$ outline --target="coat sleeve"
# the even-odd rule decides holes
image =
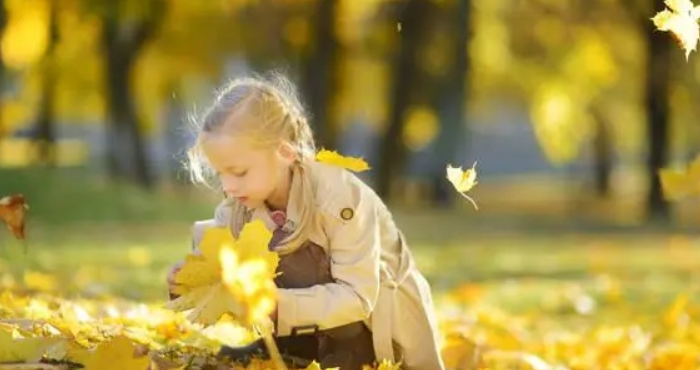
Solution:
[[[231,212],[227,202],[223,200],[215,209],[213,218],[204,220],[195,221],[192,226],[191,231],[191,247],[192,251],[197,251],[197,248],[206,229],[212,227],[220,227],[229,224]]]
[[[349,196],[340,197],[322,211],[328,213],[322,217],[328,220],[325,225],[328,236],[331,273],[335,282],[301,289],[278,289],[277,335],[290,335],[295,327],[303,328],[317,326],[318,330],[325,330],[349,323],[368,319],[376,302],[380,284],[380,267],[381,237],[375,200],[361,189],[356,188]]]

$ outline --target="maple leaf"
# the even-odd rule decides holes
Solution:
[[[660,169],[658,173],[664,194],[667,200],[676,200],[688,196],[700,195],[700,153],[690,164],[687,169],[681,171],[673,169],[667,168]]]
[[[17,329],[9,330],[5,327],[0,328],[0,363],[9,362],[35,362],[39,360],[48,349],[62,341],[62,338],[36,337],[23,337]]]
[[[235,239],[228,228],[208,228],[204,233],[198,248],[199,252],[188,255],[183,266],[174,276],[175,286],[173,290],[180,297],[167,303],[166,307],[175,311],[192,310],[186,315],[189,320],[205,325],[211,325],[217,322],[224,314],[228,314],[245,323],[252,324],[264,316],[268,315],[274,307],[275,294],[274,275],[279,259],[276,253],[269,251],[268,244],[272,235],[261,220],[256,220],[246,224],[241,231],[239,238]]]
[[[85,370],[111,370],[134,369],[148,369],[150,362],[150,357],[143,355],[139,356],[137,352],[138,348],[132,340],[125,336],[119,335],[99,344],[94,350],[77,353],[73,358],[74,361],[83,364]]]
[[[336,152],[338,151],[331,151],[323,149],[318,152],[316,156],[316,160],[320,162],[338,166],[342,167],[355,172],[362,172],[370,169],[369,165],[363,158],[355,157],[343,156]]]
[[[460,167],[454,167],[448,164],[446,170],[446,177],[448,180],[460,194],[471,202],[475,209],[478,209],[478,207],[472,198],[466,195],[465,193],[471,190],[477,183],[476,178],[477,174],[476,169],[476,161],[471,169],[464,170]]]
[[[684,51],[687,60],[691,52],[696,50],[698,41],[700,37],[700,30],[698,24],[700,17],[700,6],[696,6],[689,0],[666,0],[665,3],[668,8],[658,13],[651,19],[658,30],[671,32],[677,42]]]
[[[18,240],[25,240],[25,211],[30,208],[25,201],[25,197],[21,194],[13,194],[15,195],[6,196],[0,199],[0,220],[2,220],[10,231]]]

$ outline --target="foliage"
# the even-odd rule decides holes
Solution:
[[[700,195],[700,155],[697,155],[695,159],[690,163],[687,169],[680,170],[669,168],[664,168],[659,170],[660,181],[666,197],[670,200],[677,200],[689,196],[695,196]]]
[[[460,167],[453,167],[449,164],[447,165],[446,172],[446,177],[448,180],[461,195],[467,199],[478,209],[476,204],[473,199],[465,194],[467,192],[471,190],[477,183],[476,178],[477,174],[476,169],[476,161],[471,168],[464,170]]]
[[[618,300],[614,308],[622,319],[580,322],[566,321],[543,306],[529,315],[508,313],[486,301],[484,288],[477,283],[461,284],[438,303],[441,330],[445,339],[442,354],[447,365],[451,367],[461,364],[461,368],[522,369],[692,369],[698,366],[699,343],[697,334],[700,326],[697,308],[686,295],[679,295],[673,303],[657,315],[639,311],[639,306]],[[63,299],[53,295],[41,294],[25,295],[7,291],[0,294],[3,309],[0,313],[0,369],[9,361],[56,363],[66,365],[83,364],[90,368],[146,369],[146,363],[158,364],[158,369],[196,369],[214,366],[217,362],[214,354],[221,344],[242,344],[253,340],[256,335],[228,318],[206,328],[188,321],[183,314],[164,309],[160,306],[116,299]],[[590,315],[590,291],[567,288],[561,298],[575,306],[582,318]],[[255,361],[246,369],[273,369],[269,361]],[[392,369],[391,364],[385,364],[377,369]],[[560,291],[549,289],[549,294],[556,296]],[[608,293],[611,301],[616,299],[612,290]],[[603,297],[593,300],[603,305]],[[313,363],[308,369],[319,369]]]
[[[15,195],[7,196],[0,198],[0,220],[6,225],[8,229],[16,238],[21,240],[25,238],[25,212],[29,207],[25,200],[24,194],[16,194]]]
[[[700,20],[700,6],[694,6],[691,0],[666,0],[665,3],[669,9],[666,9],[656,14],[652,19],[655,26],[658,30],[671,32],[680,47],[684,50],[687,60],[691,52],[696,50],[698,41],[700,37],[700,30],[698,24],[698,20]]]
[[[278,259],[276,253],[269,251],[267,247],[271,234],[260,220],[245,224],[239,239],[235,240],[228,228],[211,228],[206,230],[197,250],[188,255],[182,268],[175,275],[175,285],[173,292],[181,297],[168,303],[165,307],[178,311],[192,310],[187,316],[189,320],[205,325],[213,325],[225,314],[230,315],[239,322],[251,325],[257,323],[273,311],[276,291],[273,279]]]
[[[323,149],[318,152],[316,156],[316,160],[320,162],[342,167],[355,172],[362,172],[370,169],[369,165],[361,158],[350,157],[341,155],[336,151],[332,151]]]

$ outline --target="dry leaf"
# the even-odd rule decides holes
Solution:
[[[471,190],[477,183],[476,178],[477,174],[476,169],[476,161],[471,168],[463,171],[461,167],[453,167],[449,164],[447,165],[446,172],[446,177],[448,180],[460,194],[471,202],[476,209],[478,209],[478,207],[472,198],[466,195],[465,193]]]
[[[685,52],[686,60],[691,52],[696,50],[698,41],[700,37],[700,30],[698,24],[700,17],[700,6],[696,6],[689,0],[666,0],[665,3],[668,8],[658,13],[651,19],[658,30],[671,32],[674,38],[680,46]]]
[[[59,338],[37,337],[24,337],[16,330],[8,330],[6,327],[0,328],[0,363],[13,362],[38,362],[46,350],[63,340]]]
[[[21,194],[13,194],[15,195],[6,196],[0,199],[0,218],[7,226],[10,231],[18,240],[25,240],[25,211],[29,209],[29,207],[25,200],[25,197]]]
[[[659,175],[662,188],[664,192],[664,196],[669,200],[676,200],[688,196],[695,196],[700,194],[700,155],[698,155],[690,164],[686,170],[680,171],[666,168],[659,170]]]
[[[261,318],[268,315],[274,307],[276,287],[273,281],[279,258],[275,252],[269,251],[268,246],[272,234],[259,219],[246,224],[242,229],[239,239],[235,239],[228,228],[210,228],[206,230],[198,247],[199,252],[188,255],[184,264],[174,277],[176,285],[173,290],[180,297],[167,303],[166,307],[175,311],[191,310],[187,316],[191,321],[205,325],[213,325],[226,313],[245,323],[251,325]]]
[[[342,167],[355,172],[360,172],[365,171],[371,169],[367,163],[363,158],[344,156],[341,155],[335,151],[331,151],[323,149],[317,153],[316,160],[320,162],[338,166]]]
[[[140,369],[144,370],[148,369],[150,362],[150,358],[144,355],[138,356],[136,352],[137,350],[135,343],[125,336],[116,336],[110,340],[100,343],[94,351],[85,351],[76,356],[75,361],[84,365],[84,370],[111,370],[134,369]]]

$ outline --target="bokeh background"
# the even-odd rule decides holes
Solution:
[[[694,236],[700,219],[697,200],[666,201],[656,172],[663,167],[684,167],[697,153],[700,142],[700,59],[693,52],[687,60],[669,33],[655,31],[651,19],[665,4],[656,0],[2,0],[0,14],[0,195],[24,193],[28,202],[26,251],[7,231],[0,232],[2,287],[94,296],[115,295],[141,300],[165,300],[165,275],[170,265],[188,253],[191,222],[211,217],[221,194],[191,184],[181,162],[194,137],[192,122],[213,97],[214,90],[232,77],[279,71],[295,82],[309,113],[319,146],[366,159],[373,169],[360,175],[386,200],[409,239],[419,264],[439,294],[462,287],[467,296],[517,310],[532,308],[582,316],[604,307],[612,296],[663,307],[680,293],[696,290],[698,243]],[[477,161],[478,185],[470,192],[480,210],[458,195],[444,177],[447,163],[469,168]]]

